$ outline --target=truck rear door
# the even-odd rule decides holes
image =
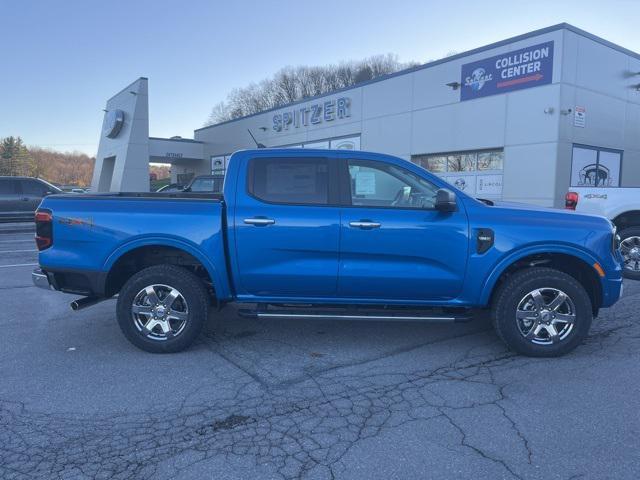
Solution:
[[[245,163],[238,173],[235,207],[232,211],[236,253],[234,259],[236,263],[238,297],[331,297],[337,295],[338,253],[340,222],[340,208],[338,204],[337,182],[330,179],[336,177],[336,160],[322,157],[309,157],[293,154],[274,157],[257,156],[243,159]]]
[[[22,197],[21,198],[22,202],[21,206],[21,210],[26,213],[33,214],[44,197],[48,193],[52,193],[45,184],[35,179],[20,179]]]

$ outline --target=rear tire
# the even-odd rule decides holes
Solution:
[[[156,265],[142,270],[131,277],[122,288],[119,294],[117,304],[117,315],[118,323],[125,337],[135,346],[145,351],[153,353],[169,353],[181,351],[189,347],[200,333],[208,316],[209,299],[207,291],[201,280],[187,269],[173,265]]]
[[[622,230],[619,233],[621,244],[621,248],[624,258],[623,273],[623,277],[635,280],[640,280],[640,226],[632,226]]]
[[[593,312],[590,298],[584,288],[576,279],[565,273],[551,268],[541,267],[535,267],[519,271],[508,277],[498,289],[494,297],[492,308],[492,321],[497,334],[509,348],[523,355],[535,357],[554,357],[563,355],[575,349],[587,336],[593,319]]]

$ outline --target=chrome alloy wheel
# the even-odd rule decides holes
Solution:
[[[550,345],[566,338],[572,332],[576,319],[576,308],[570,297],[562,291],[554,288],[539,288],[528,293],[520,300],[516,312],[516,321],[520,332],[525,338],[533,343],[541,345]]]
[[[167,285],[155,284],[144,288],[135,296],[131,309],[132,318],[137,329],[146,337],[152,340],[163,341],[178,335],[184,330],[188,320],[188,305],[183,295],[176,289]]]
[[[632,236],[624,239],[620,244],[620,248],[624,261],[624,268],[633,272],[640,272],[640,237],[636,236]]]

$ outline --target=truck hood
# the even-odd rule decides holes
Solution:
[[[548,214],[551,213],[561,215],[567,215],[568,218],[574,218],[577,216],[595,218],[603,218],[602,216],[597,214],[577,212],[573,210],[550,207],[546,207],[518,202],[494,201],[494,205],[489,208],[498,208],[531,212],[540,212]]]
[[[492,212],[496,215],[510,217],[513,222],[518,223],[523,222],[528,223],[534,221],[549,221],[566,223],[568,227],[574,228],[579,225],[596,224],[602,227],[609,229],[611,224],[609,220],[602,216],[595,214],[578,212],[571,210],[562,209],[515,202],[499,201],[493,201],[493,205],[488,205],[483,202],[483,205],[487,212]]]

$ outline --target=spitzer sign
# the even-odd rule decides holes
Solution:
[[[552,83],[553,69],[553,54],[554,42],[550,41],[506,53],[489,58],[462,65],[461,76],[461,101],[488,96]]]

